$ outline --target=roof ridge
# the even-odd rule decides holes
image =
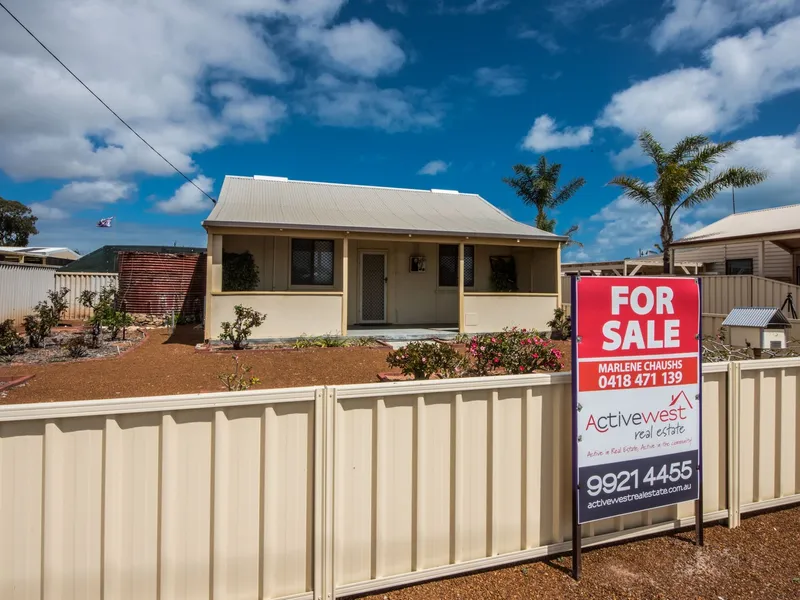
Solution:
[[[278,183],[297,183],[317,185],[323,185],[362,188],[419,192],[432,193],[442,193],[440,192],[434,192],[430,189],[408,188],[371,185],[342,183],[336,182],[328,182],[304,180],[291,180],[293,179],[283,180],[255,179],[249,176],[225,175],[225,178],[240,179]],[[471,192],[460,192],[459,190],[458,195],[468,195],[480,197],[479,194]]]

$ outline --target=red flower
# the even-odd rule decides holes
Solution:
[[[522,366],[520,366],[519,369],[521,372],[524,371],[524,367]]]

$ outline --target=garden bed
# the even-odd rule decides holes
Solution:
[[[391,348],[388,344],[374,338],[364,337],[342,337],[321,336],[308,338],[299,338],[295,340],[277,341],[248,341],[244,347],[237,350],[231,344],[217,341],[200,343],[195,346],[195,352],[234,353],[242,352],[249,353],[261,351],[296,351],[314,348],[349,348],[353,347],[370,348]]]
[[[146,337],[146,333],[142,330],[129,328],[126,334],[126,339],[122,341],[122,335],[116,340],[111,340],[109,334],[103,333],[101,341],[97,348],[90,347],[91,334],[85,331],[85,328],[72,326],[53,330],[51,335],[45,339],[42,348],[33,348],[27,347],[23,353],[4,357],[3,363],[11,365],[16,365],[20,364],[33,365],[79,361],[120,356],[139,345]],[[76,338],[85,340],[86,345],[81,352],[85,355],[76,357],[70,355],[67,349],[67,344]]]

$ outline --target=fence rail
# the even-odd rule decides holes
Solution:
[[[557,374],[293,389],[0,407],[0,597],[5,599],[180,598],[334,598],[563,552],[570,546],[571,374]],[[704,514],[709,521],[725,519],[735,527],[742,513],[800,500],[800,408],[798,401],[800,358],[705,365],[703,383]],[[586,545],[624,540],[693,524],[695,507],[690,503],[593,523],[582,528]]]

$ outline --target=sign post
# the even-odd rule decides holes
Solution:
[[[573,576],[580,579],[581,524],[695,500],[698,544],[702,544],[701,469],[701,425],[702,419],[701,378],[702,362],[700,281],[694,278],[632,277],[574,277],[572,282],[573,386]]]

